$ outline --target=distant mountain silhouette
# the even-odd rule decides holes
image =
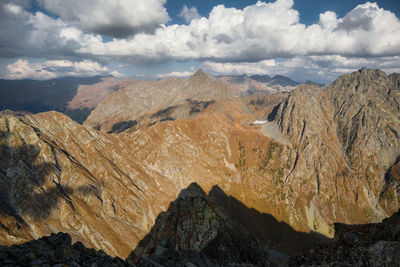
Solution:
[[[270,84],[273,85],[290,86],[296,86],[300,84],[299,82],[296,82],[291,79],[291,78],[281,75],[274,75],[276,76],[272,77]]]
[[[251,75],[250,78],[257,81],[261,82],[266,83],[270,82],[272,79],[269,75]]]
[[[30,79],[18,80],[8,80],[0,79],[0,110],[9,109],[15,111],[24,111],[32,113],[38,113],[53,110],[65,113],[78,122],[82,123],[87,116],[90,114],[90,109],[72,110],[68,110],[68,102],[72,100],[77,93],[79,85],[91,85],[101,82],[104,77],[102,76],[94,76],[92,77],[66,77],[47,80],[34,80]]]

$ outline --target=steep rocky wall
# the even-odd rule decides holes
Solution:
[[[398,183],[396,179],[385,180],[385,173],[394,163],[400,153],[399,146],[400,115],[399,110],[400,89],[395,81],[398,76],[394,75],[389,76],[378,70],[361,69],[360,71],[342,76],[323,91],[315,86],[301,86],[291,93],[287,99],[279,105],[279,109],[274,119],[281,129],[291,140],[293,146],[283,154],[287,154],[291,169],[285,178],[285,183],[290,190],[288,194],[288,202],[294,207],[293,214],[306,220],[310,228],[332,236],[332,223],[336,221],[352,223],[363,223],[380,220],[394,212],[398,207],[396,188]],[[382,196],[393,196],[382,200]]]

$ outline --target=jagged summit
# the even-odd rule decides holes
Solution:
[[[200,68],[194,73],[194,74],[189,77],[199,77],[199,78],[203,77],[204,78],[209,76]]]
[[[392,79],[396,80],[396,75],[395,73],[388,76],[386,73],[378,69],[363,68],[348,74],[345,74],[339,77],[329,86],[330,90],[334,90],[337,95],[338,91],[342,91],[346,95],[348,96],[355,93],[360,94],[364,94],[368,95],[367,92],[371,90],[376,91],[382,91],[382,93],[387,92],[387,91],[391,85],[385,83],[388,77]],[[370,97],[373,95],[369,95]]]
[[[361,68],[357,71],[355,72],[364,73],[372,72],[376,72],[385,73],[381,70],[379,69],[369,68],[367,67],[363,67]]]
[[[199,197],[206,198],[207,196],[205,193],[197,183],[193,183],[187,188],[182,190],[179,195],[178,198],[178,199],[182,199],[194,197]]]
[[[188,81],[189,82],[193,83],[194,82],[203,82],[211,79],[210,78],[209,74],[208,76],[201,68],[197,70],[193,75],[189,76]]]

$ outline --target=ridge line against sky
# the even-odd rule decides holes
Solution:
[[[0,78],[13,79],[33,78],[44,79],[67,76],[113,75],[117,77],[149,78],[184,77],[201,68],[212,74],[283,74],[298,80],[311,80],[326,83],[345,73],[364,67],[379,68],[388,73],[400,72],[400,25],[399,14],[400,4],[396,0],[371,2],[352,0],[324,1],[296,0],[256,1],[243,0],[223,1],[206,1],[126,0],[0,0]]]

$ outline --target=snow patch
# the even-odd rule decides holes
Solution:
[[[279,142],[280,143],[287,145],[291,145],[291,144],[289,140],[280,130],[278,126],[275,122],[270,122],[266,121],[262,124],[261,131],[263,133],[270,138],[275,140]]]

